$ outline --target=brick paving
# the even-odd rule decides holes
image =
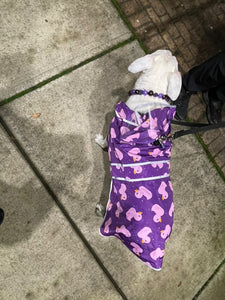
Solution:
[[[202,62],[220,51],[225,49],[224,31],[225,27],[225,1],[201,0],[191,1],[185,0],[117,0],[117,3],[129,24],[130,24],[137,37],[142,44],[146,52],[150,53],[158,49],[170,49],[177,58],[182,74],[186,72],[192,67]],[[214,161],[225,176],[225,129],[220,129],[201,134],[201,138],[207,147]],[[202,102],[201,95],[196,95],[191,98],[189,107],[188,118],[192,121],[206,121],[205,112],[205,107]],[[223,111],[223,118],[225,121],[225,108]]]

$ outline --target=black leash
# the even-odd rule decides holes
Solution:
[[[176,131],[171,137],[173,140],[179,137],[200,132],[202,132],[225,127],[225,122],[221,122],[217,124],[212,124],[212,125],[201,123],[190,123],[186,122],[178,121],[173,120],[171,123],[175,125],[180,125],[184,126],[191,127],[191,129]]]
[[[175,125],[180,125],[190,127],[200,127],[209,126],[209,124],[204,123],[200,123],[188,122],[184,121],[172,120],[171,123]]]

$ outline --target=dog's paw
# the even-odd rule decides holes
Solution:
[[[104,217],[105,213],[105,208],[104,207],[101,203],[97,203],[96,205],[95,212],[97,216]]]
[[[100,147],[104,149],[105,148],[107,147],[107,142],[106,138],[102,137],[104,136],[100,134],[97,134],[95,137],[95,141]]]

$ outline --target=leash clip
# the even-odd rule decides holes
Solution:
[[[167,139],[166,136],[160,136],[158,140],[159,143],[163,150],[164,148],[165,150],[165,147],[163,143],[163,141],[165,141]]]
[[[156,146],[160,145],[162,148],[163,149],[165,149],[165,146],[163,142],[166,141],[172,141],[175,137],[174,133],[173,135],[166,136],[164,135],[160,136],[153,144]]]

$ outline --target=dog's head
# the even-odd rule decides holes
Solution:
[[[172,100],[176,100],[179,95],[181,89],[182,81],[181,75],[178,69],[178,63],[176,58],[172,54],[169,50],[158,50],[153,53],[137,59],[128,67],[128,70],[133,73],[143,72],[145,73],[145,77],[149,75],[149,78],[153,74],[157,74],[159,80],[162,78],[166,79],[167,83],[167,93]]]

